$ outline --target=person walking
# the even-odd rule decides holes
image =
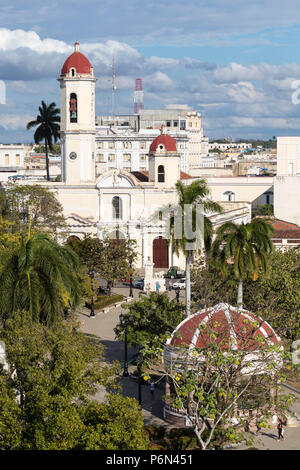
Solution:
[[[284,440],[283,432],[284,434],[284,432],[282,419],[281,421],[280,418],[277,426],[278,436],[278,440],[277,438],[278,442],[280,439]]]
[[[156,293],[159,294],[159,291],[160,287],[159,282],[156,282]]]
[[[259,416],[257,416],[256,421],[256,429],[257,429],[255,433],[255,435],[259,435],[261,432],[261,417]]]

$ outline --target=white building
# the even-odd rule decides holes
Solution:
[[[277,137],[277,176],[274,181],[274,214],[276,218],[298,225],[300,225],[300,194],[299,190],[300,184],[300,137],[294,136],[296,137]]]
[[[61,93],[62,182],[45,182],[39,183],[55,192],[62,205],[69,227],[70,235],[82,237],[88,232],[102,237],[108,234],[116,238],[129,237],[137,241],[138,256],[137,267],[143,267],[149,259],[154,262],[155,267],[166,268],[173,264],[184,268],[184,259],[182,255],[178,258],[173,253],[167,239],[164,221],[153,216],[158,209],[177,204],[178,198],[175,185],[179,179],[186,183],[192,181],[192,177],[182,170],[186,153],[186,147],[181,148],[177,141],[167,133],[168,126],[162,134],[156,129],[141,130],[138,140],[128,129],[117,135],[112,127],[110,134],[101,135],[101,126],[95,126],[95,79],[92,66],[88,60],[79,50],[79,44],[75,42],[75,50],[65,62],[59,78]],[[272,187],[273,178],[225,178],[214,177],[207,179],[212,199],[221,202],[226,210],[222,215],[209,215],[216,226],[227,220],[232,220],[238,223],[250,221],[251,215],[251,205],[260,199],[266,191]],[[186,136],[178,134],[179,143],[187,144]],[[140,162],[141,155],[145,156],[145,162],[141,167]],[[115,161],[108,160],[110,154],[115,156]],[[190,119],[198,120],[199,116],[192,115]],[[123,160],[126,154],[130,155],[127,162]],[[98,166],[104,164],[99,172]],[[178,129],[178,133],[186,131]]]

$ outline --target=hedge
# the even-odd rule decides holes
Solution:
[[[108,295],[104,295],[98,298],[94,301],[94,308],[95,310],[99,310],[110,305],[120,302],[124,300],[124,296],[119,294],[115,294],[110,296]],[[85,306],[90,309],[91,307],[91,302],[85,302]]]

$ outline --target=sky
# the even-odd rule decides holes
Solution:
[[[252,0],[248,2],[241,0],[159,0],[49,0],[45,2],[34,0],[0,0],[0,143],[33,142],[33,132],[25,130],[27,121],[35,118],[41,100],[59,103],[59,84],[57,80],[64,61],[73,51],[73,42],[80,41],[80,49],[92,63],[96,77],[96,114],[111,114],[111,63],[114,55],[116,78],[115,114],[133,113],[133,95],[136,77],[143,79],[145,109],[163,108],[168,105],[185,104],[202,113],[204,132],[209,138],[269,138],[280,135],[300,135],[300,0]]]

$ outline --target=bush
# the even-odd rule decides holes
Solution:
[[[155,441],[163,439],[166,435],[167,433],[167,429],[163,426],[158,426],[148,425],[150,426],[146,426],[145,429],[149,436],[150,441]]]
[[[97,298],[94,302],[94,306],[95,310],[98,310],[105,307],[116,303],[124,300],[124,296],[119,294],[116,294],[111,296],[107,295],[103,295],[103,296]],[[85,306],[90,309],[91,307],[91,303],[89,302],[85,302]]]

